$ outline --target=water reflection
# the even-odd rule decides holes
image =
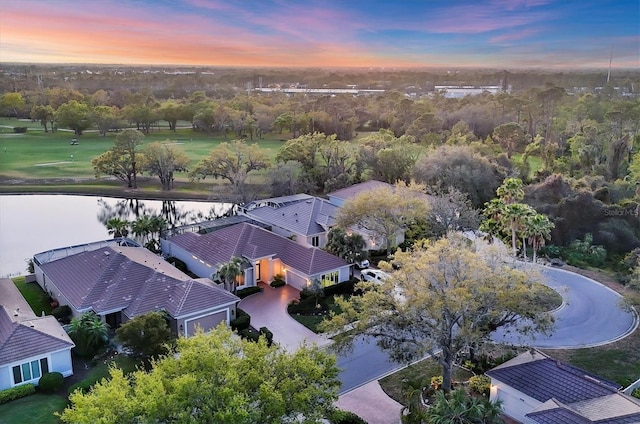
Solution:
[[[143,217],[151,217],[158,216],[162,217],[166,223],[168,228],[172,228],[190,224],[205,220],[210,220],[225,216],[229,216],[235,213],[232,205],[216,203],[211,205],[208,211],[199,210],[195,210],[184,203],[171,200],[157,201],[151,201],[136,199],[106,199],[100,198],[98,201],[99,209],[97,217],[99,222],[106,226],[108,221],[114,218],[130,222],[138,220]],[[148,204],[151,202],[155,204],[161,203],[159,215],[156,208]]]
[[[113,238],[113,233],[109,234],[105,223],[112,218],[118,218],[131,223],[144,216],[162,216],[171,227],[194,223],[232,213],[233,205],[222,203],[187,201],[161,201],[115,198],[105,198],[90,196],[56,195],[0,195],[0,276],[17,275],[25,272],[26,262],[34,254],[61,247],[78,245]]]

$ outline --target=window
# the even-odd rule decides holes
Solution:
[[[321,284],[323,288],[329,286],[331,286],[338,283],[339,281],[339,272],[336,271],[328,274],[323,274],[321,277]]]
[[[14,366],[12,369],[13,373],[14,384],[18,384],[26,382],[34,381],[38,380],[41,376],[49,371],[47,358],[42,358],[42,359],[29,362]]]
[[[312,237],[312,246],[317,247],[319,246],[319,236],[316,236]]]

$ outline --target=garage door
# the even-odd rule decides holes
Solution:
[[[214,328],[221,322],[225,322],[227,318],[227,310],[222,310],[224,311],[215,312],[211,314],[186,321],[187,337],[195,334],[197,327],[201,327],[205,332],[207,332]]]
[[[299,290],[301,290],[305,288],[307,284],[306,285],[306,280],[305,278],[300,276],[289,270],[287,270],[286,273],[286,280],[287,284]]]

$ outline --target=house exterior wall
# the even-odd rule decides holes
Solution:
[[[196,314],[193,314],[176,319],[177,329],[178,334],[188,337],[194,334],[197,326],[199,325],[206,332],[207,332],[216,327],[221,322],[225,322],[228,326],[231,319],[235,318],[234,309],[235,311],[235,305],[228,305],[222,307]]]
[[[215,266],[217,264],[210,264],[199,258],[189,252],[169,241],[170,240],[160,239],[162,252],[170,256],[176,257],[187,264],[189,270],[201,278],[208,278],[216,271]]]
[[[504,414],[517,421],[524,424],[536,424],[536,422],[524,416],[540,405],[542,403],[526,395],[519,391],[492,378],[491,381],[491,386],[490,399],[493,403],[497,400],[502,400],[503,410]]]
[[[27,358],[0,366],[0,390],[8,389],[15,386],[13,379],[13,373],[12,368],[17,365],[46,358],[50,372],[56,371],[61,373],[65,378],[73,374],[73,370],[71,358],[71,348],[69,348],[64,350]],[[38,379],[34,379],[33,381],[27,381],[36,385],[38,384]]]
[[[309,280],[304,276],[298,273],[291,269],[286,269],[285,278],[286,283],[291,286],[299,290],[303,290],[304,288],[308,286]]]

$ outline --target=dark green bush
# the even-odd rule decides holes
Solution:
[[[353,295],[354,291],[354,287],[358,280],[357,279],[353,279],[348,281],[343,282],[330,286],[324,288],[324,292],[326,296],[345,295]]]
[[[367,422],[356,414],[352,412],[336,409],[328,417],[331,424],[367,424]]]
[[[14,133],[26,133],[27,131],[27,127],[14,127],[13,130]]]
[[[275,288],[284,286],[286,284],[284,280],[278,279],[274,279],[270,284],[271,287]]]
[[[251,286],[238,291],[237,296],[242,299],[248,296],[262,291],[261,287],[255,286]]]
[[[267,342],[268,346],[271,346],[273,342],[273,333],[266,327],[261,327],[259,330],[259,334],[265,337],[265,338]]]
[[[51,314],[58,320],[62,319],[67,318],[72,314],[71,308],[67,305],[62,305],[53,309]]]
[[[256,342],[259,340],[260,335],[261,334],[250,328],[246,328],[241,330],[237,333],[243,338],[254,342]]]
[[[64,383],[64,378],[62,374],[58,372],[52,372],[46,373],[39,379],[38,387],[40,391],[47,393],[53,393],[60,389]]]
[[[232,329],[239,332],[239,333],[243,330],[248,329],[250,325],[250,316],[243,310],[238,308],[236,314],[236,318],[230,321],[230,325]]]
[[[25,397],[34,393],[35,393],[35,385],[28,383],[11,388],[6,390],[0,391],[0,404],[1,404],[20,398]]]

